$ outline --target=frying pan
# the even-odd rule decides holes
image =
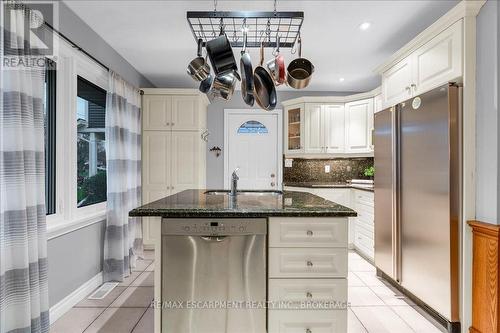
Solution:
[[[260,65],[255,69],[254,74],[254,85],[255,97],[260,107],[265,110],[269,111],[273,110],[276,106],[277,102],[277,97],[275,88],[273,80],[271,76],[263,66],[264,56],[264,52],[263,45],[261,42],[260,53]]]
[[[287,81],[288,85],[296,89],[301,89],[307,87],[311,79],[312,75],[314,71],[314,67],[312,63],[308,60],[302,57],[301,53],[302,45],[300,33],[298,38],[299,50],[299,58],[295,59],[288,65],[287,72]]]
[[[246,52],[247,38],[247,33],[245,30],[244,33],[243,48],[241,52],[240,66],[241,76],[241,91],[244,102],[249,106],[253,106],[255,101],[254,92],[254,81],[252,64],[250,55]]]
[[[203,41],[202,39],[198,39],[197,57],[190,62],[188,66],[187,73],[195,80],[200,82],[208,78],[210,74],[210,67],[206,61],[206,59],[202,57],[202,45]]]
[[[275,57],[267,62],[267,66],[272,77],[276,84],[276,85],[280,85],[286,82],[286,74],[284,56],[280,54],[280,37],[278,37],[276,42],[277,46],[276,50]]]
[[[237,70],[238,70],[231,45],[226,35],[221,27],[220,35],[216,38],[211,40],[206,43],[206,49],[216,76],[226,74],[232,72],[237,79],[241,81],[241,79]]]

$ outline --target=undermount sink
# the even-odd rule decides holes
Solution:
[[[237,196],[278,196],[283,194],[283,192],[281,191],[267,190],[244,190],[240,191],[237,191]],[[227,190],[212,190],[204,192],[204,194],[209,195],[229,195],[231,191]]]

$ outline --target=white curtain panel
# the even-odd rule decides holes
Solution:
[[[39,67],[26,67],[14,69],[1,69],[0,152],[0,333],[28,332],[33,333],[49,331],[49,314],[45,201],[44,132],[43,104],[44,100],[44,69]],[[17,3],[19,11],[10,18],[17,23],[10,26],[14,29],[8,31],[6,35],[12,44],[23,45],[22,31],[24,19],[32,14]]]
[[[123,281],[123,278],[129,276],[137,258],[142,256],[143,247],[142,234],[142,223],[140,218],[128,218],[128,212],[141,204],[141,124],[140,95],[138,89],[130,85],[116,74],[110,70],[106,109],[106,143],[107,165],[107,224],[105,236],[104,263],[104,281]]]

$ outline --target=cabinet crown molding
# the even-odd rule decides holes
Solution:
[[[422,46],[433,38],[456,22],[466,17],[473,17],[477,16],[482,6],[485,4],[486,0],[463,0],[454,7],[435,22],[423,31],[395,53],[385,62],[380,65],[373,70],[376,74],[381,74],[398,63],[400,61]]]
[[[371,98],[381,93],[381,86],[367,92],[350,95],[342,96],[305,96],[284,101],[281,102],[282,105],[286,107],[291,105],[303,103],[346,103],[350,102],[364,99]]]
[[[144,95],[173,95],[180,96],[178,95],[199,96],[207,106],[209,103],[208,96],[207,98],[206,94],[202,93],[197,89],[170,88],[141,88],[141,89],[144,93]]]

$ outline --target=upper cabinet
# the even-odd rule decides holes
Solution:
[[[373,119],[374,110],[373,107],[374,103],[373,98],[371,98],[344,104],[345,108],[346,124],[350,124],[346,128],[346,138],[345,153],[368,153],[373,151],[372,143]]]
[[[402,59],[393,66],[382,73],[382,89],[383,107],[389,107],[410,98],[423,93],[462,76],[463,60],[463,24],[461,19],[418,48],[409,55]]]
[[[203,96],[197,93],[175,94],[177,91],[173,89],[172,94],[156,94],[147,94],[143,96],[143,130],[162,130],[185,131],[196,131],[206,127],[206,117],[201,115],[206,115],[207,102]]]
[[[374,96],[378,95],[380,100],[380,89],[368,93],[350,96],[318,97],[305,97],[291,101],[285,101],[284,134],[284,155],[315,157],[373,156],[372,136],[374,105]]]

